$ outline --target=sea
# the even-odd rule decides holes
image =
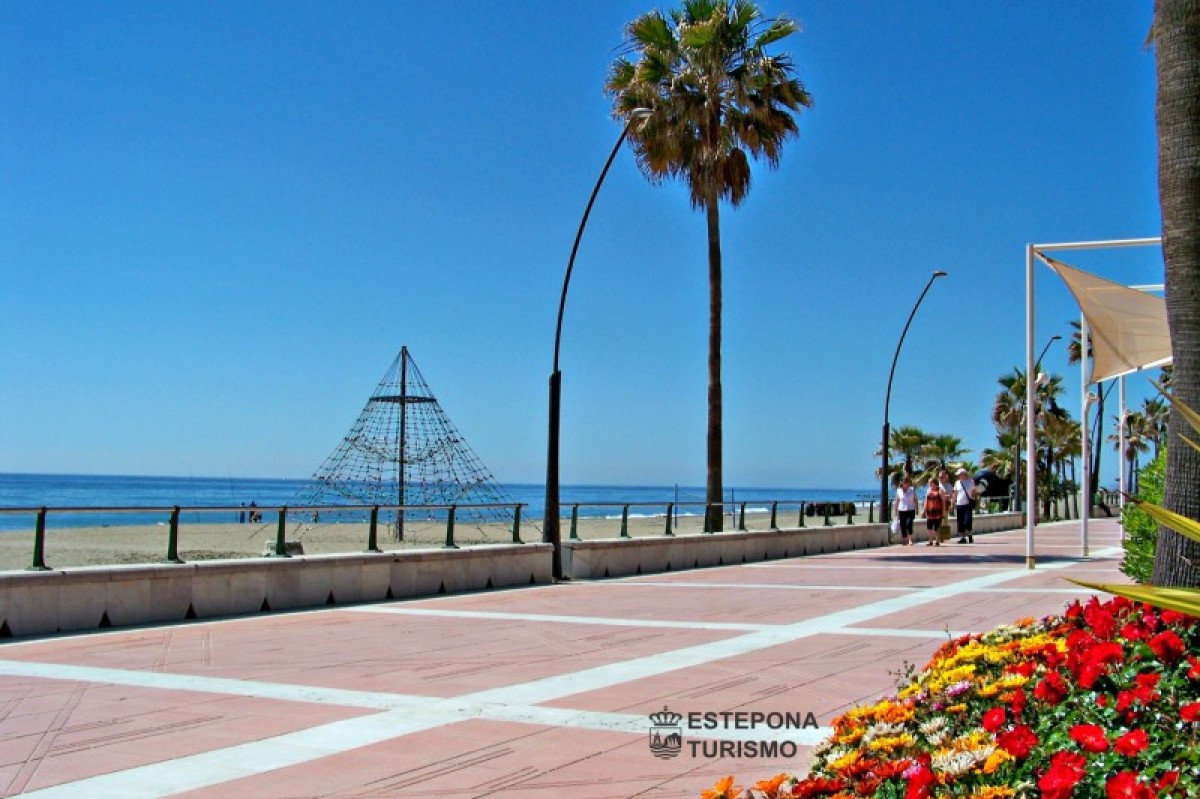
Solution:
[[[0,473],[0,531],[32,529],[34,512],[12,513],[6,509],[68,508],[72,511],[53,513],[55,527],[92,527],[164,523],[164,513],[127,510],[118,513],[95,510],[100,508],[175,507],[199,507],[238,507],[252,503],[265,509],[294,503],[297,496],[311,483],[304,479],[43,474]],[[629,517],[663,515],[667,503],[675,503],[677,516],[702,514],[702,503],[706,492],[699,486],[628,486],[564,485],[560,487],[560,503],[565,517],[577,503],[580,518],[619,518],[622,504],[630,503]],[[799,502],[865,502],[877,498],[877,488],[852,489],[747,487],[726,489],[726,501],[746,504],[747,513],[769,511],[771,501],[786,503],[780,507],[794,509]],[[521,516],[538,524],[544,515],[544,485],[533,484],[501,484],[514,503],[526,503]],[[204,513],[205,522],[237,522],[238,510]]]

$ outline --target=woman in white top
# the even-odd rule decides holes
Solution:
[[[905,475],[896,491],[895,504],[896,517],[899,522],[901,541],[906,546],[912,545],[913,527],[917,509],[917,498],[911,480]]]
[[[956,472],[956,480],[953,487],[956,514],[957,530],[960,536],[958,543],[973,543],[973,514],[975,495],[975,483],[964,468],[959,468]]]

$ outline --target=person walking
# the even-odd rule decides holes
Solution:
[[[939,530],[943,521],[945,510],[945,499],[941,491],[937,478],[931,478],[928,482],[928,487],[923,506],[923,514],[926,520],[927,532],[928,537],[927,546],[940,546]]]
[[[899,522],[901,540],[904,546],[911,546],[914,533],[913,529],[917,508],[916,494],[911,481],[906,475],[902,480],[896,491],[895,506],[896,517]]]
[[[960,467],[956,472],[956,479],[953,489],[957,526],[959,537],[958,544],[973,543],[973,512],[976,500],[975,491],[976,485],[965,469]]]

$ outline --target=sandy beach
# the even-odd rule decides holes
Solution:
[[[167,523],[94,527],[54,527],[52,517],[45,533],[44,562],[52,569],[85,566],[163,562],[168,553],[169,529]],[[186,513],[180,523],[177,550],[183,561],[260,557],[274,549],[278,528],[277,521],[268,513],[260,523],[219,523],[187,522]],[[360,553],[368,548],[368,524],[364,522],[314,523],[310,521],[288,520],[284,541],[301,545],[304,554]],[[377,532],[377,547],[385,551],[446,546],[447,529],[444,521],[410,521],[405,524],[404,541],[397,541],[393,530],[380,522]],[[33,520],[28,529],[0,532],[0,571],[27,569],[32,563],[34,540]],[[512,543],[511,522],[482,524],[459,520],[454,528],[454,543],[459,546]],[[578,520],[577,533],[580,539],[589,540],[619,537],[621,529],[621,518],[587,518]],[[634,537],[664,535],[666,518],[661,516],[630,516],[627,533]],[[542,540],[542,520],[522,519],[519,534],[525,543]],[[702,533],[702,516],[680,516],[672,531],[678,534]],[[769,530],[769,513],[746,513],[747,530]],[[794,528],[799,520],[795,510],[780,510],[777,521],[780,527]],[[563,517],[561,534],[564,541],[571,535],[570,517]],[[737,529],[737,520],[726,513],[725,531]],[[804,523],[810,527],[824,524],[821,517],[808,517]],[[845,524],[845,517],[830,519],[835,524]],[[865,515],[855,521],[866,522]]]

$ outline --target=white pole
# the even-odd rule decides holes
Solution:
[[[1119,379],[1118,389],[1119,393],[1119,411],[1118,434],[1119,463],[1120,469],[1118,480],[1119,495],[1118,504],[1123,511],[1125,504],[1125,495],[1129,488],[1126,477],[1127,473],[1126,438],[1127,418],[1126,401],[1126,376],[1122,375]]]
[[[1026,525],[1026,552],[1027,568],[1035,569],[1034,547],[1035,543],[1034,528],[1036,512],[1036,450],[1035,409],[1036,375],[1032,373],[1035,367],[1034,358],[1035,317],[1034,280],[1034,245],[1026,244],[1026,312],[1027,316],[1026,371],[1026,496],[1025,510],[1027,516]]]
[[[1091,508],[1090,486],[1091,480],[1089,423],[1088,418],[1089,408],[1088,393],[1089,385],[1087,377],[1088,367],[1088,342],[1090,333],[1086,318],[1081,313],[1080,338],[1081,433],[1082,486],[1081,497],[1082,512],[1081,521],[1081,543],[1082,557],[1089,557],[1089,523]]]

